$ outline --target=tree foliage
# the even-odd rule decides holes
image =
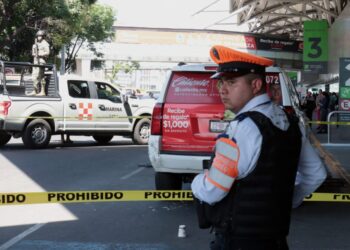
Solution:
[[[139,62],[133,61],[129,61],[131,62],[118,62],[113,65],[111,74],[108,76],[111,81],[113,82],[117,78],[117,74],[121,71],[122,71],[127,74],[131,73],[136,70],[140,68],[140,66]]]
[[[86,6],[78,2],[77,1],[73,7],[72,5],[72,12],[75,18],[70,20],[70,30],[72,34],[73,39],[70,40],[66,47],[67,58],[66,63],[66,69],[70,68],[74,62],[75,57],[82,46],[86,44],[89,49],[93,51],[96,56],[101,56],[101,53],[98,52],[94,46],[94,43],[100,41],[113,37],[114,33],[112,30],[113,23],[114,21],[113,17],[114,15],[112,9],[96,4]]]
[[[67,58],[66,63],[66,68],[70,68],[80,48],[85,44],[98,56],[100,55],[93,46],[94,42],[101,41],[112,38],[114,34],[112,30],[114,19],[114,14],[111,8],[103,6],[97,4],[95,0],[0,0],[0,55],[2,59],[31,61],[31,47],[34,41],[35,33],[40,29],[46,30],[48,35],[48,40],[51,46],[51,61],[53,61],[54,57],[65,44],[66,48]]]

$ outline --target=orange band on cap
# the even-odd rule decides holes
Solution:
[[[211,48],[210,52],[210,56],[215,63],[220,64],[232,62],[243,62],[257,64],[261,66],[265,66],[265,67],[273,65],[273,61],[267,58],[262,57],[235,50],[233,49],[218,45],[216,45]]]

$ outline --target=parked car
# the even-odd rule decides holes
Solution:
[[[147,144],[149,135],[150,119],[155,102],[154,98],[146,101],[127,100],[118,88],[103,79],[95,79],[73,75],[58,76],[55,69],[54,65],[43,65],[47,69],[45,76],[48,88],[45,96],[29,96],[25,93],[33,91],[33,84],[30,70],[33,65],[26,63],[4,62],[0,61],[0,146],[5,145],[11,137],[22,137],[25,146],[32,148],[44,148],[48,145],[52,134],[84,135],[91,136],[99,143],[108,143],[116,135],[130,136],[136,144]],[[16,67],[17,75],[6,74],[4,69],[9,66]]]
[[[156,189],[162,190],[163,189],[172,190],[181,189],[183,181],[190,181],[194,175],[209,167],[209,163],[217,135],[225,130],[229,122],[225,118],[225,109],[222,103],[216,85],[218,80],[210,79],[210,76],[216,71],[216,65],[183,65],[173,69],[163,88],[154,108],[151,124],[151,133],[148,145],[148,152],[151,163],[155,171],[155,181]],[[274,67],[267,68],[266,79],[268,86],[273,85],[279,86],[280,92],[275,94],[280,94],[280,104],[289,112],[296,112],[301,118],[301,122],[306,123],[303,119],[303,114],[300,110],[300,104],[297,92],[287,75],[280,68]]]

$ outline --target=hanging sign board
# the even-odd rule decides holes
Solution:
[[[314,73],[323,74],[327,73],[328,59],[328,24],[326,20],[321,20],[317,21],[304,21],[304,32],[303,55],[304,71],[307,72]]]
[[[339,58],[339,110],[343,111],[350,111],[350,62],[350,58]],[[348,114],[340,114],[340,121],[350,121],[350,113]]]

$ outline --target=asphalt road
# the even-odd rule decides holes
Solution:
[[[205,248],[209,240],[209,235],[207,231],[198,229],[194,209],[191,202],[150,202],[81,203],[83,204],[7,206],[0,207],[0,250],[5,249],[11,239],[20,236],[18,241],[8,249],[184,249],[193,249],[193,244],[199,248]],[[137,146],[130,144],[132,140],[117,138],[108,146],[99,146],[89,137],[73,137],[74,143],[68,147],[60,144],[59,137],[55,137],[49,148],[42,150],[29,150],[24,148],[20,140],[12,140],[6,147],[2,148],[0,158],[0,192],[70,191],[87,190],[146,190],[154,189],[154,171],[149,166],[146,146]],[[177,238],[179,224],[186,224],[187,238]]]
[[[94,250],[119,249],[207,249],[211,237],[208,230],[198,230],[195,212],[191,202],[149,202],[108,202],[69,204],[48,204],[13,206],[0,206],[0,250],[10,249],[21,250],[47,249],[64,250],[88,249]],[[0,150],[0,192],[76,191],[81,190],[135,190],[154,189],[154,170],[148,166],[147,146],[134,146],[130,140],[116,137],[109,146],[98,146],[90,137],[71,137],[75,142],[71,145],[62,145],[58,137],[54,137],[49,149],[39,150],[29,150],[24,148],[20,140],[13,140]],[[293,211],[289,243],[291,249],[350,249],[350,240],[347,235],[350,230],[349,204],[312,203],[310,202]],[[187,238],[177,238],[178,226],[185,223]],[[189,184],[184,187],[189,190]]]

